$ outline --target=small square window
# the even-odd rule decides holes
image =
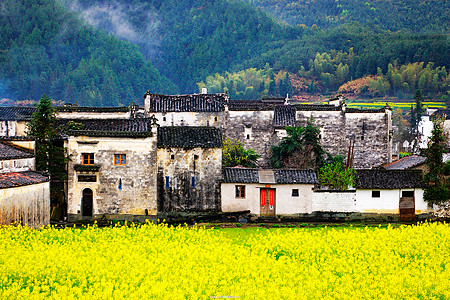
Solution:
[[[114,157],[114,164],[117,165],[126,165],[126,154],[115,154]]]
[[[82,164],[85,165],[94,165],[94,154],[92,153],[83,153],[82,156]]]
[[[402,197],[414,197],[414,191],[402,191]]]
[[[238,198],[245,198],[245,185],[236,185],[235,188],[235,197]]]
[[[299,195],[299,189],[292,189],[292,197],[298,197]]]
[[[171,154],[170,159],[173,160],[174,160],[175,157],[174,154]]]
[[[380,198],[380,191],[372,191],[372,198]]]

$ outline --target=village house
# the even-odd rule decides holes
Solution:
[[[5,137],[26,136],[26,131],[27,125],[30,121],[33,113],[36,111],[36,107],[0,107],[0,137]]]
[[[221,187],[222,211],[227,212],[250,210],[251,213],[261,216],[289,215],[303,213],[310,213],[312,210],[312,198],[314,185],[318,183],[317,177],[314,171],[310,170],[282,169],[261,169],[239,168],[225,168],[223,172],[223,181]]]
[[[157,212],[157,191],[156,187],[157,165],[156,125],[149,119],[81,119],[77,120],[64,120],[75,129],[66,128],[63,135],[70,160],[68,164],[67,196],[68,202],[68,214],[69,220],[84,219],[90,219],[107,215],[112,218],[136,220],[155,219]]]
[[[326,151],[333,155],[347,155],[350,142],[354,153],[353,164],[354,168],[369,168],[391,162],[392,142],[392,128],[391,109],[387,106],[381,109],[355,109],[347,108],[343,100],[339,99],[331,104],[310,105],[290,104],[288,99],[277,98],[254,101],[247,101],[229,100],[226,94],[160,95],[145,93],[144,116],[154,115],[161,126],[214,126],[221,130],[224,138],[240,139],[245,148],[252,148],[262,156],[258,162],[261,167],[269,167],[270,150],[272,146],[278,144],[282,137],[286,136],[285,126],[305,126],[308,120],[312,117],[316,125],[320,128],[322,145]]]
[[[222,136],[219,129],[212,127],[158,127],[158,154],[158,213],[180,212],[220,211],[220,187],[222,163]]]
[[[48,177],[40,173],[34,171],[35,167],[35,159],[33,149],[19,146],[18,144],[33,146],[35,142],[25,139],[21,139],[17,141],[11,138],[3,138],[0,142],[0,225],[7,225],[15,222],[37,228],[43,226],[48,225],[50,221],[50,185]]]
[[[424,192],[424,184],[422,178],[422,172],[419,170],[394,170],[372,169],[370,170],[358,170],[355,179],[356,196],[355,207],[356,211],[376,213],[384,213],[399,214],[400,219],[405,221],[414,220],[416,214],[425,213],[431,209],[424,200],[423,196]]]

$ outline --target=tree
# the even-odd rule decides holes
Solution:
[[[270,160],[272,167],[277,168],[289,167],[290,168],[298,168],[303,169],[312,168],[316,169],[322,166],[324,162],[324,154],[326,153],[323,149],[320,143],[320,131],[318,127],[314,125],[314,121],[311,117],[306,127],[299,126],[297,127],[286,127],[287,137],[284,137],[279,144],[271,149],[272,154]]]
[[[422,105],[423,98],[421,93],[420,90],[416,90],[414,98],[415,102],[415,106],[411,106],[410,117],[410,126],[411,133],[414,137],[413,146],[413,153],[417,152],[418,149],[417,149],[419,137],[419,127],[422,117],[423,116],[425,111]]]
[[[59,207],[61,213],[65,211],[63,207],[64,203],[64,181],[67,177],[65,165],[68,159],[66,156],[65,148],[57,144],[55,140],[57,136],[56,121],[56,112],[52,105],[51,100],[44,94],[37,105],[37,111],[33,114],[30,122],[27,128],[27,134],[35,139],[36,161],[36,170],[48,172],[50,174],[51,184],[51,191],[52,207]]]
[[[439,117],[433,120],[433,128],[432,133],[426,153],[426,164],[428,168],[428,172],[423,176],[427,185],[424,194],[424,199],[430,203],[442,203],[446,201],[450,198],[450,191],[445,184],[444,176],[446,171],[445,165],[442,158],[446,144],[444,131],[443,128],[444,119]]]
[[[319,171],[319,181],[321,185],[329,186],[330,188],[340,190],[347,190],[349,186],[353,185],[355,171],[351,168],[345,167],[343,157],[341,156],[337,156],[333,158],[332,157],[330,162],[326,163]]]
[[[248,167],[257,167],[257,161],[261,156],[252,149],[245,149],[240,141],[236,139],[225,139],[223,142],[222,157],[222,161],[223,167],[233,167],[237,166]]]

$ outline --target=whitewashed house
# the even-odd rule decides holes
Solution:
[[[310,213],[312,209],[312,198],[314,185],[318,183],[317,177],[314,171],[310,170],[282,169],[266,169],[234,168],[225,168],[223,172],[223,180],[221,187],[222,211],[227,212],[250,210],[251,213],[263,216],[288,215],[302,213]]]
[[[422,172],[419,170],[394,170],[372,169],[370,170],[358,170],[355,179],[356,195],[355,210],[361,212],[379,213],[400,214],[418,214],[428,212],[428,204],[423,200],[424,189],[424,185],[422,181]]]

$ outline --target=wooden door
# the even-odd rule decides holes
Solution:
[[[399,206],[399,220],[402,221],[407,222],[414,221],[415,219],[415,201],[414,192],[406,191],[407,192],[402,192],[402,197],[400,197]]]
[[[83,190],[82,201],[82,216],[85,217],[92,217],[93,213],[93,193],[91,189],[87,188]]]
[[[263,216],[275,216],[276,204],[276,196],[275,189],[271,189],[265,188],[260,190],[260,215]]]

